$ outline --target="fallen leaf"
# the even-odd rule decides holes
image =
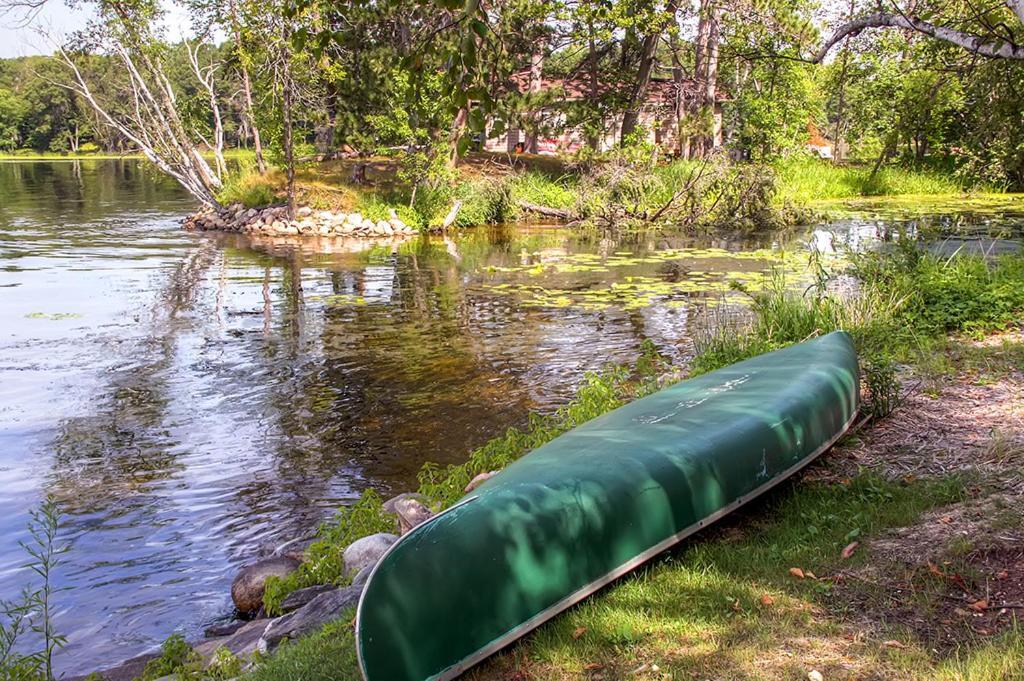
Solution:
[[[981,612],[988,608],[990,602],[986,599],[980,599],[972,603],[969,606],[971,609],[977,612]]]
[[[945,576],[944,572],[936,565],[929,560],[927,563],[928,568],[930,573],[941,577]]]
[[[897,640],[888,640],[882,643],[883,646],[888,647],[900,649],[906,648],[906,645],[901,642]]]
[[[817,578],[813,572],[809,571],[805,571],[804,574],[807,578],[812,579],[817,579]]]
[[[584,670],[588,671],[592,671],[600,669],[604,666],[599,663],[589,663],[584,666]]]
[[[850,558],[859,546],[859,541],[854,541],[850,543],[842,550],[841,555],[842,559],[846,559]]]
[[[773,597],[768,594],[763,594],[760,600],[761,604],[765,606],[772,606],[775,602]]]
[[[939,519],[939,522],[945,524],[950,524],[954,521],[953,520],[952,516],[947,515]]]
[[[577,640],[587,631],[587,627],[581,626],[577,628],[572,632],[572,639]]]
[[[999,579],[1005,579],[1009,577],[1009,572],[1005,570],[1003,570],[998,573],[997,572],[996,578]]]
[[[797,567],[793,567],[789,569],[789,574],[797,578],[801,579],[805,579],[805,574],[803,570]]]
[[[740,604],[738,599],[734,599],[730,604],[731,609],[735,612],[741,612],[742,608]]]

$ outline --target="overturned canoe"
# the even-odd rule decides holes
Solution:
[[[369,681],[415,681],[451,678],[672,545],[791,476],[834,443],[855,419],[858,402],[858,363],[849,335],[837,332],[679,383],[586,423],[521,458],[451,508],[403,536],[380,561],[370,577],[358,607],[356,633],[359,663]]]

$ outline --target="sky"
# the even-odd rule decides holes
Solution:
[[[45,38],[39,35],[36,28],[42,28],[56,36],[61,36],[82,28],[92,13],[80,7],[73,9],[68,7],[63,0],[48,0],[41,11],[33,17],[30,24],[26,27],[24,15],[12,14],[0,16],[0,58],[5,58],[41,54],[50,54],[54,51]],[[165,23],[168,29],[168,37],[175,38],[187,35],[188,19],[182,8],[165,3],[168,13]]]

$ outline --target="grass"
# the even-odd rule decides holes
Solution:
[[[998,679],[1022,658],[1020,639],[1009,635],[956,651],[946,659],[935,660],[927,641],[916,640],[896,623],[872,639],[854,636],[847,622],[841,583],[831,578],[838,572],[873,560],[867,549],[844,561],[840,554],[846,543],[911,523],[926,511],[964,499],[967,490],[958,478],[901,482],[864,474],[843,482],[805,482],[784,487],[555,619],[516,645],[470,672],[468,679],[523,678],[535,679],[616,678],[805,678],[813,668],[830,678],[898,677],[903,678]],[[351,611],[313,636],[286,645],[244,678],[250,681],[297,681],[301,679],[358,679]],[[796,579],[790,568],[800,568],[806,578]]]
[[[961,193],[969,189],[982,189],[963,185],[949,174],[927,169],[915,169],[896,167],[883,167],[873,176],[869,165],[837,165],[830,162],[812,159],[793,159],[776,163],[776,168],[779,175],[779,198],[802,204],[820,201],[875,196],[924,195],[945,195]]]
[[[841,613],[824,613],[836,601],[833,574],[839,569],[871,559],[865,550],[844,561],[841,549],[854,538],[874,535],[888,528],[913,522],[924,511],[963,498],[964,489],[956,480],[920,481],[905,485],[864,474],[846,483],[801,483],[762,500],[704,536],[697,537],[599,595],[583,603],[534,633],[517,647],[489,661],[470,675],[471,679],[509,678],[514,669],[526,678],[549,679],[583,678],[599,670],[603,678],[629,678],[636,669],[641,678],[804,678],[814,668],[830,679],[851,661],[860,679],[884,667],[885,657],[878,644],[850,645]],[[926,679],[931,666],[924,650],[914,650],[915,665]],[[791,571],[794,567],[815,577],[796,578]]]

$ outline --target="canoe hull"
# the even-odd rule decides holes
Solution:
[[[357,614],[357,648],[363,675],[372,681],[449,679],[674,544],[788,478],[835,442],[854,420],[857,411],[858,369],[852,342],[846,333],[836,333],[680,383],[599,417],[526,455],[453,507],[404,536],[380,561],[366,585]]]

